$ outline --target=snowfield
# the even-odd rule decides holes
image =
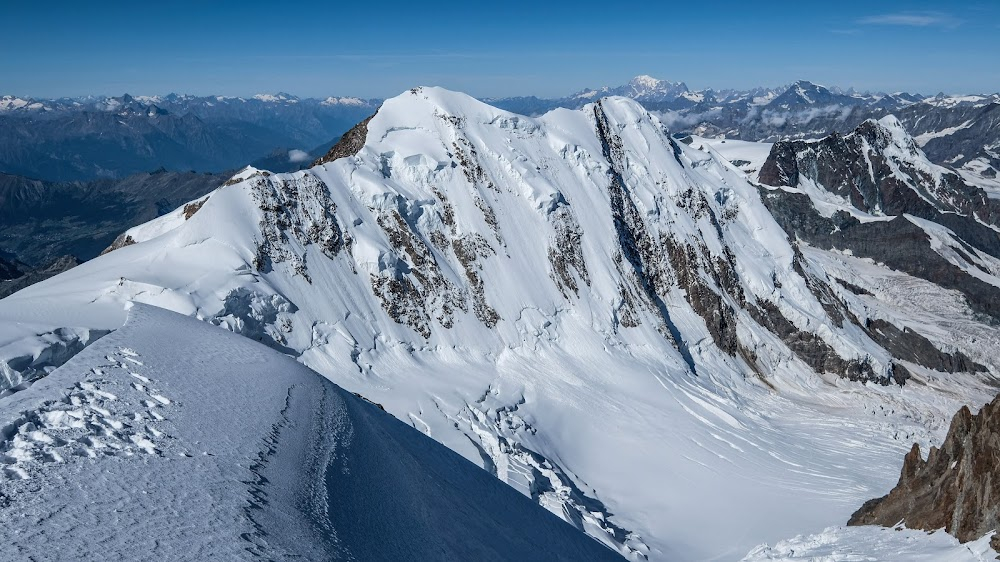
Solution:
[[[460,558],[481,559],[497,551],[512,559],[588,559],[607,550],[633,560],[739,560],[797,556],[803,540],[821,557],[833,542],[884,560],[876,530],[836,530],[832,540],[792,539],[843,524],[864,501],[888,492],[912,443],[937,444],[960,405],[978,407],[996,395],[1000,335],[975,316],[957,293],[842,253],[793,246],[763,205],[757,186],[713,149],[674,143],[658,120],[633,101],[617,97],[528,119],[451,92],[423,87],[384,102],[355,153],[309,170],[280,175],[245,169],[188,217],[176,212],[127,232],[133,243],[0,301],[0,362],[49,350],[39,335],[58,329],[115,330],[51,373],[0,401],[11,417],[35,409],[80,382],[81,419],[67,413],[54,422],[129,420],[111,460],[65,463],[36,461],[51,449],[66,459],[77,445],[38,444],[26,435],[3,485],[19,487],[0,540],[25,547],[47,528],[13,522],[28,513],[64,531],[99,502],[129,535],[154,541],[158,526],[178,524],[167,499],[188,494],[203,538],[176,545],[197,558],[210,552],[225,557],[245,548],[345,550],[378,559],[377,547],[403,529],[440,538],[460,523],[470,543],[485,539],[487,512],[499,528],[523,516],[506,498],[456,463],[423,459],[416,441],[376,408],[308,376],[308,371],[226,331],[258,341],[383,406],[394,417],[459,454],[606,546],[579,556],[559,526],[524,534],[531,523],[487,540],[480,554],[446,542]],[[338,451],[345,423],[354,428],[357,484],[337,506],[378,519],[318,519],[276,504],[255,514],[245,542],[212,540],[246,506],[247,452],[266,450],[269,431],[296,452],[267,461],[266,476],[277,496],[312,507],[324,491],[273,478]],[[833,318],[831,299],[853,315],[916,328],[942,351],[963,353],[986,367],[985,372],[947,374],[897,360],[853,323]],[[826,355],[829,365],[854,367],[868,379],[813,367],[762,319],[764,311]],[[965,554],[939,535],[896,533],[899,557],[916,552]],[[137,500],[145,511],[114,511],[133,491],[110,483],[107,468],[150,492]],[[76,531],[54,547],[70,553],[94,537]],[[96,478],[112,490],[101,500],[86,488],[71,484]],[[134,301],[202,320],[196,323],[136,304],[126,325],[124,306]],[[913,374],[904,386],[887,383],[896,364]],[[456,473],[455,496],[432,497]],[[302,531],[274,539],[257,535],[276,528]],[[290,445],[282,436],[283,422],[299,429]],[[431,510],[422,527],[412,522],[424,508]],[[287,398],[296,418],[281,421]],[[813,292],[818,283],[830,289],[823,301]]]
[[[692,146],[708,152],[714,152],[740,169],[752,180],[756,179],[761,167],[767,159],[773,143],[744,141],[733,139],[708,138],[692,135]]]
[[[3,424],[0,526],[5,559],[62,560],[352,559],[357,560],[421,559],[482,560],[616,560],[618,556],[450,451],[389,416],[373,404],[349,394],[292,360],[253,341],[161,309],[135,304],[124,327],[96,343],[38,383],[0,403],[0,420]]]
[[[765,544],[754,549],[744,558],[744,562],[783,561],[803,560],[829,562],[964,562],[968,561],[989,562],[996,559],[996,553],[988,546],[992,534],[965,544],[960,544],[955,538],[941,530],[931,533],[901,528],[889,528],[870,526],[857,527],[831,527],[816,535],[800,536],[779,542],[772,547]]]

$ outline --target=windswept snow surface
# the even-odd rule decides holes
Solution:
[[[981,157],[972,160],[966,163],[960,168],[956,170],[962,177],[966,181],[984,190],[991,199],[1000,199],[1000,179],[986,158]]]
[[[673,142],[660,122],[631,100],[611,97],[577,111],[556,110],[538,119],[508,113],[453,92],[423,87],[387,101],[367,126],[367,139],[356,155],[287,175],[247,169],[214,193],[190,218],[172,215],[128,231],[136,242],[0,301],[0,322],[113,329],[123,322],[122,305],[129,301],[156,305],[224,327],[292,356],[343,387],[384,405],[389,413],[463,456],[631,560],[739,560],[754,547],[844,523],[863,501],[884,494],[895,484],[903,455],[914,441],[925,447],[940,441],[954,412],[964,403],[978,407],[996,395],[991,382],[1000,348],[996,330],[980,324],[955,293],[835,252],[808,251],[795,266],[796,253],[744,174],[715,154]],[[734,339],[755,355],[756,373],[744,360],[723,352],[682,288],[664,285],[656,306],[641,307],[636,276],[682,274],[657,262],[634,268],[624,257],[613,182],[618,182],[650,240],[688,245],[715,260],[731,260],[734,282],[749,301],[770,303],[799,330],[814,335],[845,359],[866,362],[879,376],[888,372],[893,358],[852,324],[836,325],[798,271],[799,266],[822,278],[855,314],[949,328],[926,335],[943,350],[959,350],[991,369],[986,375],[944,374],[906,364],[913,376],[904,387],[849,381],[833,373],[817,373],[734,302]],[[825,275],[827,268],[868,294],[856,295]],[[166,409],[190,401],[163,388]],[[106,349],[117,337],[111,333],[90,348]],[[155,363],[169,366],[166,349]],[[19,341],[13,333],[0,353]]]
[[[767,159],[773,143],[761,142],[754,142],[731,139],[708,138],[692,135],[692,146],[708,152],[713,151],[745,173],[751,180],[755,180],[761,167]]]
[[[162,309],[135,304],[125,326],[96,343],[32,387],[0,402],[3,435],[0,445],[0,541],[4,560],[235,560],[239,559],[374,560],[616,560],[620,557],[444,447],[388,415],[373,404],[351,395],[289,358],[252,341]]]
[[[819,562],[990,562],[996,559],[996,554],[988,545],[993,533],[962,545],[955,538],[941,530],[931,533],[917,530],[866,526],[861,527],[831,527],[816,535],[800,536],[779,542],[773,546],[764,544],[756,548],[744,558],[744,562],[785,561],[805,560]]]

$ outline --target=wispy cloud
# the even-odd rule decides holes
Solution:
[[[900,12],[868,16],[858,19],[857,23],[863,25],[877,25],[919,27],[935,27],[954,28],[961,24],[960,20],[946,13],[945,12]]]
[[[294,163],[300,163],[306,161],[310,159],[310,155],[306,152],[302,150],[297,149],[293,149],[288,152],[288,156],[289,162]]]

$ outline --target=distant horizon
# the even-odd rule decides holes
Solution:
[[[850,91],[863,95],[880,94],[909,94],[923,97],[969,95],[977,95],[986,96],[1000,94],[1000,89],[993,91],[913,91],[897,89],[884,90],[859,88],[855,86],[826,83],[799,77],[779,84],[763,84],[746,88],[719,86],[693,87],[687,80],[662,78],[648,74],[638,74],[630,79],[616,84],[607,83],[583,88],[553,96],[540,96],[533,94],[516,94],[507,96],[487,95],[477,95],[461,90],[437,84],[419,84],[405,88],[393,94],[378,96],[368,96],[356,95],[349,92],[332,92],[316,95],[302,95],[288,90],[258,91],[240,94],[223,94],[216,92],[203,93],[186,91],[148,92],[95,92],[54,96],[45,96],[21,94],[13,92],[0,91],[0,97],[41,100],[79,99],[90,98],[118,98],[128,95],[135,98],[167,97],[173,95],[181,97],[219,97],[229,99],[252,99],[258,96],[276,95],[285,95],[304,100],[308,99],[321,100],[332,98],[355,98],[364,101],[388,99],[402,94],[414,87],[440,87],[450,90],[465,93],[478,99],[500,99],[522,97],[536,97],[540,99],[558,99],[567,98],[589,90],[600,90],[604,88],[615,88],[627,85],[635,78],[649,76],[661,81],[676,83],[684,83],[692,93],[709,90],[718,91],[747,91],[759,88],[777,90],[788,88],[798,82],[807,82],[833,90]]]
[[[859,0],[842,0],[833,5],[786,0],[759,4],[719,0],[709,8],[654,2],[618,10],[590,0],[539,2],[512,1],[495,6],[440,0],[431,5],[386,0],[376,5],[305,0],[288,7],[256,0],[197,3],[185,0],[140,10],[131,3],[110,0],[97,4],[72,2],[16,3],[6,7],[0,30],[10,47],[0,58],[0,91],[6,94],[45,99],[94,95],[146,95],[174,91],[199,95],[250,96],[256,93],[285,91],[314,99],[336,94],[385,99],[416,85],[437,85],[482,98],[529,96],[552,99],[590,88],[623,84],[639,73],[685,82],[694,89],[740,89],[787,84],[804,77],[815,83],[865,91],[937,93],[991,93],[1000,91],[1000,61],[996,57],[996,38],[1000,33],[1000,2],[962,0],[945,5],[928,0],[871,2]]]

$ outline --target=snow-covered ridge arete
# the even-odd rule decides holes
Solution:
[[[956,377],[892,355],[869,327],[909,329],[950,324],[922,336],[944,354],[960,353],[995,374],[996,332],[975,319],[956,294],[872,263],[790,242],[743,173],[718,157],[672,141],[660,122],[630,99],[607,98],[576,111],[559,109],[536,119],[515,115],[438,88],[419,88],[387,101],[366,125],[363,140],[336,160],[291,175],[246,169],[195,207],[184,208],[126,233],[130,244],[0,302],[0,318],[103,329],[121,326],[121,303],[131,300],[168,308],[236,331],[289,354],[345,387],[384,405],[387,411],[472,460],[586,532],[633,559],[739,558],[756,545],[842,523],[867,498],[887,491],[909,444],[936,439],[960,404],[986,402],[990,393],[984,374]]]
[[[190,560],[229,559],[386,560],[410,558],[425,560],[616,560],[618,555],[584,535],[444,447],[290,359],[259,344],[174,313],[140,304],[132,307],[127,324],[83,352],[31,388],[0,403],[0,421],[5,429],[0,444],[0,526],[5,559],[149,559]]]

